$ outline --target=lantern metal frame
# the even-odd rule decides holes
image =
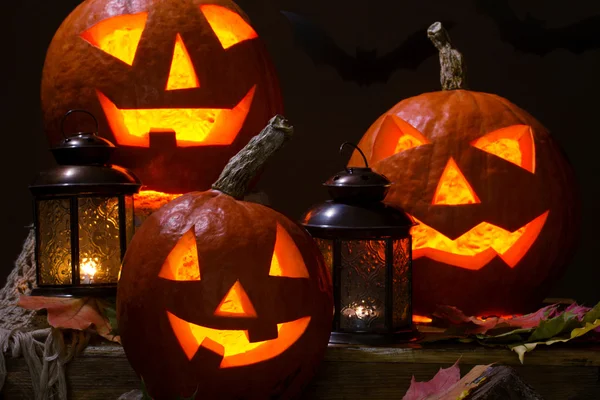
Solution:
[[[118,212],[119,265],[126,252],[128,241],[134,233],[134,212],[133,195],[139,192],[142,183],[130,170],[107,163],[115,147],[111,142],[98,136],[98,122],[92,114],[85,110],[71,110],[64,115],[61,125],[64,139],[58,146],[50,149],[59,165],[49,170],[41,172],[29,187],[33,197],[33,210],[35,237],[36,285],[31,294],[38,296],[94,296],[98,297],[115,296],[118,278],[114,281],[103,283],[81,283],[80,264],[80,200],[85,199],[115,199]],[[70,255],[69,262],[71,275],[69,284],[42,284],[41,248],[42,237],[40,202],[68,200],[69,236]],[[64,133],[64,122],[67,116],[75,112],[82,112],[92,116],[96,125],[96,132],[81,132],[67,137]]]
[[[416,337],[417,333],[412,324],[412,238],[410,234],[410,228],[415,225],[413,219],[401,209],[382,202],[391,185],[387,178],[371,170],[363,153],[356,145],[346,142],[340,148],[340,153],[347,144],[353,147],[363,156],[366,168],[347,168],[324,183],[333,199],[317,205],[308,210],[301,219],[301,223],[313,237],[323,252],[331,270],[335,305],[330,343],[386,344],[411,340]],[[377,241],[385,243],[384,299],[383,328],[367,330],[342,328],[342,274],[344,270],[343,243],[347,241]],[[401,324],[394,324],[394,297],[401,294],[394,293],[395,263],[394,245],[401,241],[406,251],[403,278],[409,280],[401,297],[406,300],[406,315]],[[330,255],[325,254],[324,243],[330,244]]]

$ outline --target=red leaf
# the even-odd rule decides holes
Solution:
[[[515,317],[508,319],[504,320],[504,322],[508,323],[511,327],[528,329],[537,327],[541,321],[551,318],[556,315],[558,308],[559,304],[554,304],[542,308],[535,312],[521,316]]]
[[[445,369],[440,368],[438,372],[430,381],[424,382],[416,382],[416,381],[413,375],[410,386],[402,400],[424,400],[429,396],[442,394],[448,390],[460,380],[460,370],[458,366],[458,361],[452,366]]]
[[[576,315],[579,320],[581,321],[586,313],[592,309],[589,307],[579,305],[576,303],[574,303],[570,305],[565,309],[565,312],[570,312]]]
[[[483,333],[493,328],[500,322],[501,318],[496,317],[492,317],[482,320],[475,317],[469,317],[457,308],[452,306],[438,306],[433,316],[448,322],[453,325],[460,326],[464,329],[464,334],[476,334]]]
[[[460,327],[460,331],[465,335],[472,334],[484,334],[490,330],[500,326],[527,329],[537,327],[541,321],[553,317],[557,313],[558,307],[558,303],[544,307],[533,313],[509,318],[497,317],[491,317],[484,319],[477,318],[473,316],[467,316],[456,307],[448,306],[439,306],[433,314],[435,317],[447,322],[456,327]]]
[[[25,309],[38,310],[47,309],[48,318],[48,322],[52,327],[65,329],[84,330],[94,327],[98,334],[110,340],[120,341],[111,335],[111,327],[108,321],[99,310],[103,307],[96,298],[74,298],[54,297],[32,296],[21,296],[17,305]]]

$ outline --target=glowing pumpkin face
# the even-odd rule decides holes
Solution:
[[[145,188],[162,192],[175,193],[207,189],[216,178],[229,158],[242,148],[266,123],[275,114],[282,111],[278,85],[272,66],[256,32],[236,5],[230,1],[174,0],[158,1],[86,0],[68,17],[58,30],[49,48],[43,73],[42,96],[45,129],[52,143],[62,137],[59,129],[60,115],[69,108],[86,108],[101,118],[100,132],[118,145],[113,161],[132,169],[145,184]]]
[[[132,240],[124,261],[118,296],[120,331],[127,356],[133,367],[144,380],[154,398],[171,398],[175,395],[188,396],[199,387],[204,398],[242,398],[247,392],[258,398],[286,397],[301,388],[312,375],[328,342],[333,308],[329,278],[320,252],[310,237],[302,228],[276,212],[258,204],[239,202],[221,192],[213,191],[186,194],[173,200],[148,218]]]
[[[551,282],[565,266],[574,246],[577,231],[576,192],[571,168],[543,126],[526,112],[504,99],[494,95],[463,90],[451,90],[420,95],[400,102],[374,123],[359,144],[376,171],[385,175],[395,183],[385,201],[404,207],[419,224],[412,229],[414,266],[413,279],[414,313],[424,315],[432,312],[437,304],[447,304],[459,307],[470,315],[521,313],[538,306]],[[355,154],[349,165],[361,165],[360,159]]]

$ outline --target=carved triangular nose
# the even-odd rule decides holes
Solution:
[[[455,205],[480,203],[480,200],[452,157],[448,161],[439,181],[432,202],[433,205]]]
[[[173,57],[169,74],[166,90],[175,90],[196,88],[200,87],[200,83],[196,73],[187,49],[180,35],[177,34]]]
[[[219,316],[238,317],[257,317],[256,312],[246,292],[238,279],[225,296],[215,311],[215,315]]]

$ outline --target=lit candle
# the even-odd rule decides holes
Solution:
[[[94,258],[83,258],[80,267],[80,276],[82,284],[92,284],[94,279],[94,275],[95,275],[98,269],[98,257]]]
[[[374,319],[378,317],[379,313],[374,305],[365,304],[365,300],[361,300],[361,305],[359,305],[354,308],[356,317],[361,320],[366,319]]]
[[[349,318],[353,326],[358,329],[362,329],[367,328],[376,320],[380,318],[380,313],[376,305],[373,304],[362,299],[359,303],[354,302],[348,306],[343,308],[342,313],[345,317]]]

